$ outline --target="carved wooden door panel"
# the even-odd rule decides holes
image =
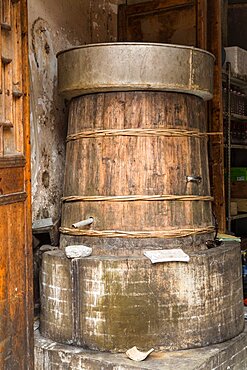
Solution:
[[[7,370],[24,370],[33,368],[32,355],[32,277],[31,240],[30,174],[29,113],[28,68],[27,25],[27,7],[26,0],[0,0],[0,21],[1,25],[0,34],[1,69],[0,78],[0,369]]]
[[[207,0],[167,0],[159,1],[156,0],[152,1],[130,5],[119,5],[119,25],[118,29],[119,33],[119,41],[133,41],[156,42],[196,46],[202,48],[206,48],[206,20]]]

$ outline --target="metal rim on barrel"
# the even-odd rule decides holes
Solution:
[[[213,92],[213,74],[214,56],[207,51],[191,47],[186,46],[152,43],[106,43],[102,44],[94,44],[81,46],[58,53],[58,90],[60,94],[69,99],[82,95],[91,93],[100,92],[141,90],[156,91],[171,91],[192,94],[200,97],[205,100],[211,99]]]

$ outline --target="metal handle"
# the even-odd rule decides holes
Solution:
[[[73,226],[71,227],[75,228],[79,228],[92,224],[94,220],[93,217],[89,217],[88,219],[80,221],[71,225]]]
[[[190,182],[198,184],[200,184],[202,180],[202,177],[200,176],[196,176],[192,175],[190,176],[186,176],[186,181],[187,183]]]

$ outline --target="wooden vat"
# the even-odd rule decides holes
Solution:
[[[159,239],[168,240],[169,247],[176,245],[176,238],[192,238],[184,246],[192,249],[199,244],[203,246],[206,239],[212,238],[213,231],[207,153],[207,125],[204,99],[210,99],[212,95],[212,74],[214,57],[207,52],[194,48],[173,45],[137,43],[115,43],[89,45],[68,50],[58,54],[59,90],[66,98],[71,98],[67,141],[66,163],[61,232],[64,236],[60,239],[62,247],[72,243],[88,242],[94,246],[101,245],[100,251],[104,253],[104,249],[112,238],[121,250],[146,248],[147,238],[155,248],[160,245]],[[91,217],[95,220],[90,227],[73,230],[72,224]],[[126,240],[131,241],[132,247],[128,248]],[[195,242],[197,235],[200,241]]]
[[[185,248],[192,249],[196,247],[205,248],[205,240],[212,238],[213,232],[207,153],[207,126],[204,100],[212,98],[212,74],[214,57],[207,52],[194,48],[172,45],[139,43],[115,43],[89,45],[68,50],[58,54],[59,90],[66,98],[71,98],[66,153],[66,163],[61,232],[62,232],[61,245],[85,242],[99,248],[99,253],[105,253],[108,247],[114,245],[119,247],[112,253],[125,253],[145,247],[148,238],[153,248],[166,247],[167,243],[160,244],[160,240],[169,240],[169,246],[176,244],[176,238],[188,238],[184,243]],[[76,230],[72,229],[72,224],[92,216],[94,221],[91,226]]]
[[[209,239],[212,229],[211,203],[207,154],[207,135],[203,135],[206,131],[205,101],[196,96],[171,92],[139,92],[116,92],[92,94],[73,99],[70,105],[70,110],[67,147],[62,225],[64,233],[86,237],[117,238],[121,237],[138,239],[153,238],[173,238],[205,233]],[[93,216],[94,221],[90,228],[86,228],[76,231],[71,230],[71,224]],[[202,181],[187,181],[190,176],[200,177]]]

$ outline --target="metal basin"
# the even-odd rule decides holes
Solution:
[[[58,92],[68,99],[78,96],[91,93],[100,92],[138,90],[144,90],[173,91],[197,95],[205,100],[211,99],[213,92],[213,76],[214,56],[208,52],[197,48],[175,45],[148,43],[106,43],[102,44],[95,44],[82,46],[63,51],[58,54]]]

